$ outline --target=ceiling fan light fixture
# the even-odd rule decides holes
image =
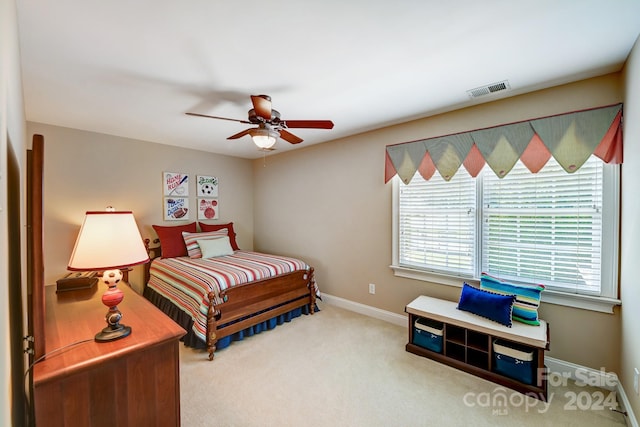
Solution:
[[[248,111],[248,120],[244,120],[187,112],[187,115],[206,117],[216,119],[232,121],[248,124],[257,125],[257,128],[246,129],[228,137],[227,140],[234,140],[249,135],[259,150],[266,151],[270,151],[279,138],[291,144],[299,144],[304,140],[285,129],[292,128],[323,129],[331,129],[335,126],[331,120],[282,120],[278,111],[272,108],[270,96],[264,95],[252,95],[251,100],[254,107]]]
[[[270,129],[252,129],[250,134],[255,145],[262,150],[266,150],[272,148],[275,144],[277,140],[280,135],[277,131]]]

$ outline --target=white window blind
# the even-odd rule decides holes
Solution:
[[[537,282],[579,293],[599,294],[601,273],[603,163],[593,157],[575,173],[569,175],[554,161],[550,161],[541,173],[531,174],[520,162],[503,180],[488,172],[483,178],[482,253],[482,269],[486,272],[517,281]]]
[[[401,186],[399,227],[400,265],[422,268],[439,273],[447,273],[459,276],[473,277],[475,271],[476,225],[476,186],[474,180],[464,171],[459,171],[448,183],[439,177],[426,181],[418,177],[408,185]]]
[[[593,156],[576,173],[568,174],[552,158],[538,174],[532,174],[519,161],[506,178],[499,179],[487,166],[475,180],[462,168],[448,183],[437,175],[427,182],[418,175],[408,185],[398,184],[394,217],[397,240],[394,244],[394,266],[448,276],[479,279],[482,271],[520,283],[543,283],[548,289],[564,293],[617,298],[617,261],[619,197],[619,167],[605,164]]]

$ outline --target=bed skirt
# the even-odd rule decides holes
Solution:
[[[181,339],[186,346],[198,349],[206,349],[206,343],[195,334],[193,330],[193,319],[187,314],[175,306],[172,302],[149,287],[145,287],[143,295],[148,300],[157,307],[178,324],[187,332]],[[220,350],[229,346],[232,342],[241,340],[264,331],[273,329],[277,326],[301,316],[303,314],[309,314],[309,304],[294,309],[286,313],[279,315],[218,340],[216,344],[216,350]],[[242,320],[254,316],[261,313],[256,313],[239,320]],[[319,311],[316,304],[315,311]]]

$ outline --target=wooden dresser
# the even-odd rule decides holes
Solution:
[[[106,343],[93,342],[94,335],[107,325],[103,319],[107,309],[100,300],[105,287],[101,282],[91,289],[56,294],[56,286],[46,286],[45,349],[46,359],[36,364],[33,369],[36,427],[61,426],[69,427],[76,426],[180,426],[179,338],[186,332],[125,283],[119,285],[126,295],[119,308],[123,314],[122,323],[133,328],[131,335],[122,339]]]

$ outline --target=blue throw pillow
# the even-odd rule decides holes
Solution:
[[[514,302],[516,298],[514,295],[501,295],[476,288],[464,283],[458,305],[458,309],[476,314],[509,327],[512,325],[512,311]]]

